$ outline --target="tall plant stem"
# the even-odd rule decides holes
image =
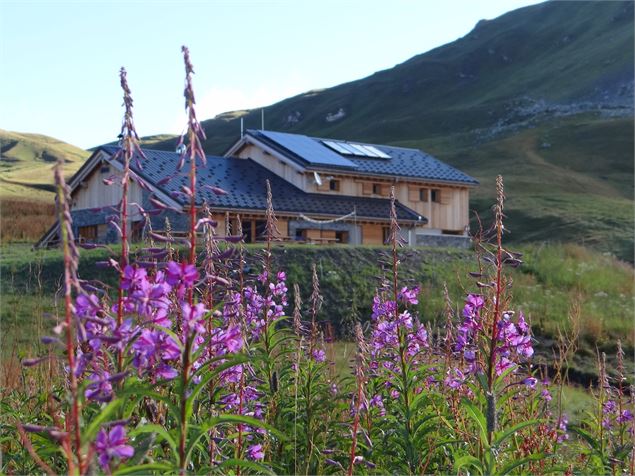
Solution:
[[[124,95],[124,103],[125,111],[121,131],[121,139],[123,143],[123,173],[121,179],[122,192],[120,206],[121,249],[117,309],[117,326],[121,327],[123,323],[124,305],[124,291],[123,287],[124,271],[128,264],[129,256],[128,231],[128,195],[130,176],[130,163],[136,145],[135,142],[137,138],[136,131],[134,126],[132,110],[133,102],[127,80],[127,74],[123,66],[120,70],[120,82]],[[117,350],[117,372],[123,371],[123,349]]]
[[[81,436],[79,418],[81,407],[79,400],[77,378],[75,374],[76,367],[74,341],[74,325],[72,317],[72,284],[75,277],[73,271],[73,258],[71,254],[70,238],[72,239],[69,220],[70,216],[66,187],[62,174],[62,163],[58,162],[55,171],[58,201],[58,220],[60,229],[63,253],[64,271],[65,332],[66,347],[71,404],[71,418],[66,418],[66,430],[74,439],[78,470],[81,475],[84,469],[82,454]],[[72,445],[69,444],[69,451],[67,451],[68,473],[75,474],[75,467],[72,452]]]
[[[357,434],[359,426],[360,418],[359,414],[361,407],[361,400],[363,396],[363,384],[358,376],[356,399],[356,403],[355,414],[353,423],[352,436],[352,440],[350,456],[349,461],[348,476],[352,476],[355,459],[356,448],[357,444]]]
[[[487,436],[489,445],[491,445],[493,434],[495,430],[495,408],[489,408],[495,404],[494,388],[494,380],[496,361],[497,330],[501,309],[500,304],[502,293],[502,265],[503,249],[502,245],[503,219],[503,206],[504,198],[502,177],[499,175],[496,180],[497,186],[497,202],[495,210],[496,244],[496,271],[494,312],[492,322],[490,337],[489,356],[487,380],[488,384],[488,410],[487,414],[488,420]]]
[[[408,465],[411,471],[415,471],[414,453],[411,440],[412,432],[411,416],[410,412],[408,367],[407,356],[407,332],[402,325],[398,324],[399,351],[400,375],[402,382],[402,393],[405,411],[405,419],[404,424],[407,441],[407,449]],[[391,186],[390,205],[390,236],[392,260],[392,291],[394,303],[394,321],[399,323],[399,315],[398,300],[399,296],[398,279],[398,270],[399,262],[398,255],[399,233],[395,201],[395,188]]]
[[[191,365],[190,358],[192,341],[192,337],[188,335],[182,357],[182,386],[180,398],[180,414],[181,418],[180,427],[179,452],[179,474],[183,476],[186,472],[186,467],[187,463],[186,458],[186,445],[188,428],[187,413],[187,388],[189,381],[189,373]]]
[[[189,212],[190,222],[190,241],[189,264],[196,266],[196,159],[199,154],[204,161],[199,135],[203,133],[196,118],[195,107],[195,101],[192,82],[193,67],[190,60],[188,47],[182,46],[186,75],[186,83],[184,93],[186,110],[188,117],[188,132],[190,159],[190,208]],[[181,412],[179,451],[179,473],[184,475],[187,463],[185,449],[188,431],[187,410],[187,398],[191,364],[191,350],[194,337],[189,331],[185,331],[185,346],[182,356],[181,394],[180,398]],[[190,312],[194,312],[194,287],[192,286],[188,291],[187,295]]]

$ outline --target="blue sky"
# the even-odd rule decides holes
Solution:
[[[85,148],[114,140],[119,131],[122,113],[118,69],[125,65],[135,104],[135,120],[139,134],[180,133],[184,122],[182,91],[183,87],[182,43],[189,46],[196,73],[194,80],[199,118],[206,119],[225,111],[265,106],[312,89],[325,88],[364,77],[466,35],[480,19],[490,19],[522,6],[539,3],[533,0],[455,0],[442,2],[429,0],[330,0],[308,1],[293,0],[139,1],[62,1],[0,0],[0,128],[16,131],[42,133]]]

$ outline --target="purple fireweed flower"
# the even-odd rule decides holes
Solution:
[[[563,414],[560,420],[559,426],[559,430],[562,432],[557,436],[557,441],[558,443],[562,443],[565,441],[569,439],[569,435],[567,434],[568,426],[568,420],[567,416]]]
[[[156,368],[155,375],[161,379],[167,380],[171,380],[177,377],[179,374],[177,370],[164,363],[160,363]]]
[[[124,269],[123,276],[121,284],[122,289],[126,290],[137,287],[147,280],[147,273],[146,269],[127,265]]]
[[[239,382],[244,372],[244,365],[240,364],[231,367],[222,371],[220,376],[220,380],[225,383],[229,384],[231,383],[235,384]]]
[[[386,301],[382,301],[378,295],[375,295],[373,299],[373,303],[371,319],[376,320],[381,317],[390,318],[394,315],[397,306],[395,302],[390,300]]]
[[[115,425],[108,431],[102,427],[98,433],[94,444],[99,463],[103,470],[109,470],[110,464],[113,459],[126,459],[132,457],[134,454],[133,446],[127,445],[126,431],[122,425]]]
[[[473,318],[479,316],[480,311],[484,305],[484,300],[482,296],[473,294],[469,294],[466,299],[466,303],[463,310],[463,316]]]
[[[256,460],[262,460],[265,456],[262,445],[260,444],[256,444],[251,446],[247,449],[247,455],[249,459]]]
[[[444,383],[448,388],[453,389],[457,389],[462,386],[466,379],[465,375],[459,368],[455,368],[447,371],[447,375],[444,381]]]
[[[537,383],[537,379],[534,377],[528,377],[522,381],[523,384],[529,388],[533,389],[535,388]]]
[[[417,305],[418,301],[417,297],[420,291],[419,286],[411,289],[406,288],[408,287],[403,287],[398,294],[398,299],[407,305]]]
[[[141,371],[152,373],[157,372],[159,377],[167,379],[173,378],[177,375],[166,362],[179,359],[181,354],[178,344],[167,334],[159,330],[151,329],[144,329],[132,345],[133,356],[133,365]]]
[[[397,316],[397,320],[396,322],[398,326],[404,326],[409,329],[413,326],[412,316],[409,311],[405,310]]]
[[[110,374],[105,371],[101,375],[94,373],[89,380],[91,382],[87,387],[85,393],[85,397],[90,400],[94,400],[102,402],[109,402],[113,396],[112,386],[110,380]]]
[[[385,409],[382,397],[380,394],[377,394],[373,396],[369,402],[369,406],[372,407],[378,408],[380,416],[385,416]]]
[[[134,282],[129,289],[129,294],[124,301],[124,311],[131,313],[134,312],[145,318],[145,321],[152,322],[165,327],[170,327],[171,323],[167,316],[171,302],[168,295],[171,290],[171,286],[165,282],[165,274],[159,270],[154,277],[149,279],[145,277]],[[117,303],[113,307],[113,312],[117,311]],[[180,292],[184,293],[183,287]]]
[[[514,362],[513,362],[506,357],[502,356],[498,360],[495,367],[496,375],[500,375],[502,374],[507,370],[515,366]]]
[[[169,285],[174,286],[181,285],[187,288],[192,287],[199,277],[199,273],[195,266],[186,262],[178,263],[173,261],[169,261],[167,267],[166,276],[166,281]]]
[[[311,353],[311,356],[315,362],[324,362],[326,358],[326,356],[325,351],[321,349],[313,349]]]
[[[614,413],[617,409],[617,405],[615,401],[609,400],[610,401],[606,401],[603,405],[603,412],[605,415]]]
[[[113,319],[113,329],[110,336],[103,336],[101,339],[109,344],[113,345],[116,349],[123,350],[139,331],[137,327],[133,326],[132,319],[128,319],[123,322],[121,326],[117,326]]]
[[[197,303],[193,308],[185,301],[181,306],[183,321],[184,332],[188,334],[201,334],[205,332],[204,319],[207,309],[203,303]]]
[[[240,326],[236,325],[227,328],[222,334],[222,339],[227,353],[235,353],[241,350],[243,346],[243,340],[241,331]]]
[[[74,306],[74,310],[76,315],[80,317],[95,317],[100,310],[101,312],[102,307],[98,297],[94,294],[87,295],[85,294],[79,294],[76,298]]]
[[[633,414],[627,409],[625,409],[618,415],[616,419],[617,423],[625,423],[630,421],[633,420]]]
[[[407,355],[412,358],[416,356],[420,353],[422,349],[428,347],[427,332],[425,328],[417,323],[416,326],[416,331],[410,331],[406,334],[407,348]]]

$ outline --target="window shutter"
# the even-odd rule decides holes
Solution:
[[[373,184],[368,182],[363,182],[362,185],[362,193],[365,195],[370,195],[372,194]]]
[[[410,202],[418,202],[420,197],[419,196],[419,190],[421,190],[417,187],[411,187],[413,186],[409,187],[409,193],[408,198]]]
[[[382,184],[380,188],[380,194],[383,196],[389,196],[391,187],[390,185],[386,185]]]

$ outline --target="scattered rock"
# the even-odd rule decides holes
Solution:
[[[287,125],[293,125],[299,123],[302,119],[302,115],[300,111],[294,111],[287,116],[286,121],[285,121]]]
[[[325,120],[328,122],[334,122],[343,119],[346,115],[344,108],[339,108],[339,110],[335,113],[328,113],[326,116]]]

